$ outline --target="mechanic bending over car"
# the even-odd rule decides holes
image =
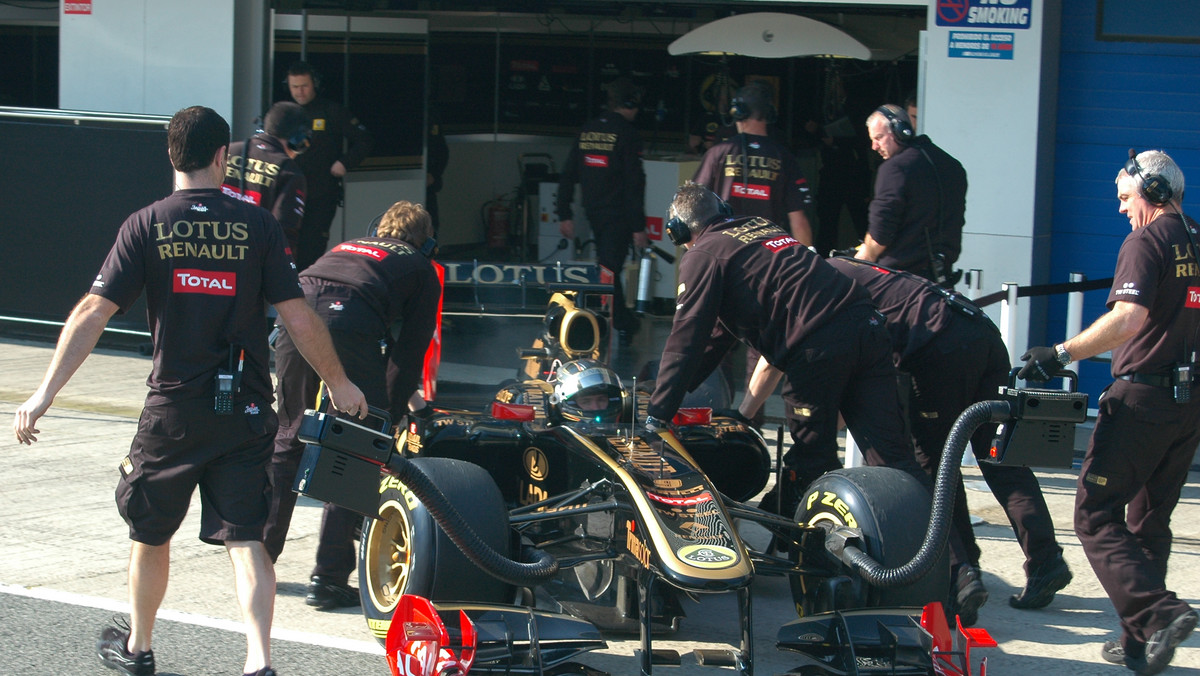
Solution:
[[[805,488],[820,475],[841,466],[837,453],[837,429],[839,409],[860,443],[869,464],[902,468],[929,490],[932,482],[917,462],[904,429],[887,331],[868,294],[777,225],[763,218],[733,217],[728,206],[707,188],[690,182],[678,189],[669,208],[667,231],[673,242],[688,249],[680,262],[677,310],[663,351],[655,390],[650,400],[646,425],[651,431],[667,424],[675,415],[686,392],[700,385],[738,340],[759,351],[770,363],[779,365],[788,380],[782,392],[793,445],[783,458],[783,504],[763,508],[792,517]]]
[[[430,216],[421,205],[400,200],[381,216],[375,235],[339,243],[298,276],[306,301],[327,324],[338,354],[351,378],[360,386],[369,405],[389,411],[394,421],[407,413],[422,374],[423,358],[434,332],[441,287],[430,259],[436,248]],[[276,344],[277,397],[280,423],[271,465],[272,490],[271,509],[263,537],[272,560],[279,559],[298,495],[292,489],[304,447],[297,434],[305,409],[317,405],[319,379],[299,353],[287,331],[281,331]],[[346,583],[357,562],[353,536],[363,517],[350,510],[328,503],[324,507],[314,569],[307,589],[306,604],[322,610],[359,605],[358,591]]]
[[[918,275],[890,269],[852,258],[834,257],[827,262],[865,288],[885,317],[896,364],[902,373],[901,388],[907,394],[909,423],[918,460],[930,475],[935,477],[945,443],[956,420],[971,404],[995,398],[999,387],[1007,384],[1011,365],[1000,333],[984,312],[967,300]],[[1043,608],[1073,579],[1055,537],[1053,521],[1037,480],[1030,468],[981,462],[978,468],[1006,514],[1024,554],[1027,582],[1022,592],[1009,598],[1009,606],[1021,609]],[[952,589],[956,590],[956,610],[965,626],[972,626],[987,596],[979,574],[980,551],[975,538],[960,473],[955,491],[953,527],[959,538],[951,538]],[[970,439],[976,458],[986,458],[997,425],[990,424],[979,427]]]
[[[267,511],[268,464],[276,423],[271,401],[266,303],[272,303],[306,356],[329,383],[335,406],[353,415],[365,415],[367,403],[361,391],[346,377],[324,325],[302,300],[280,225],[268,211],[224,195],[220,187],[226,170],[230,131],[227,122],[211,109],[195,105],[177,112],[168,124],[167,143],[176,191],[128,217],[89,291],[68,317],[51,363],[38,390],[16,412],[13,428],[20,443],[36,442],[36,423],[96,344],[111,316],[128,310],[145,289],[148,322],[153,336],[153,369],[147,381],[149,391],[130,450],[121,462],[115,500],[132,539],[129,566],[130,621],[119,618],[103,629],[95,648],[103,665],[130,676],[155,674],[152,638],[157,612],[169,582],[171,543],[198,485],[201,493],[200,540],[226,548],[234,571],[236,594],[246,627],[247,651],[242,671],[252,676],[272,676],[269,642],[275,595],[275,570],[260,540]],[[224,247],[228,254],[215,259],[210,250]]]

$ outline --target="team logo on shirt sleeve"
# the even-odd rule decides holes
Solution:
[[[189,293],[224,296],[236,296],[236,272],[228,272],[208,271],[196,269],[175,269],[173,276],[173,292],[178,293]]]

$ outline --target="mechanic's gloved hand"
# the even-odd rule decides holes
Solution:
[[[659,419],[652,416],[647,416],[645,424],[645,429],[647,432],[656,433],[660,431],[669,429],[668,422]]]
[[[1048,381],[1060,370],[1061,364],[1054,348],[1049,346],[1037,346],[1029,349],[1020,359],[1026,363],[1022,366],[1017,375],[1021,380]]]
[[[713,411],[713,415],[716,416],[726,417],[734,419],[750,427],[756,427],[753,421],[741,414],[739,410],[735,408],[730,408],[728,409],[719,409]]]

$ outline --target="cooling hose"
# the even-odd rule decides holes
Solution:
[[[535,586],[547,582],[558,574],[559,566],[555,558],[542,550],[527,546],[522,548],[522,561],[516,561],[505,556],[495,550],[478,535],[446,497],[422,471],[408,459],[394,452],[386,464],[386,471],[396,477],[418,497],[431,515],[451,540],[468,559],[478,567],[499,580],[518,587]]]
[[[841,549],[840,558],[866,582],[876,587],[889,588],[910,584],[922,578],[936,562],[947,538],[954,506],[954,496],[961,457],[975,430],[983,424],[1006,422],[1011,419],[1009,403],[1002,401],[983,401],[968,407],[955,422],[945,444],[934,485],[930,522],[923,543],[912,559],[907,563],[895,568],[886,569],[878,562],[849,541],[842,546],[834,545],[831,550]],[[836,530],[828,536],[835,539],[839,537]]]

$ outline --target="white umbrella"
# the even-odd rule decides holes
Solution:
[[[816,55],[840,56],[868,60],[872,55],[868,48],[841,30],[822,22],[792,14],[763,12],[736,15],[708,23],[685,34],[670,44],[668,48],[669,55],[678,55],[702,52],[721,52],[761,58],[781,58]]]

